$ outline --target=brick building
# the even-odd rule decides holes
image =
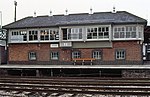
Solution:
[[[146,20],[125,11],[119,11],[114,13],[112,12],[99,12],[91,14],[86,13],[78,14],[61,15],[47,16],[27,17],[17,21],[9,24],[2,28],[7,29],[8,33],[8,64],[32,64],[37,65],[35,64],[48,65],[64,65],[83,64],[88,64],[92,62],[93,65],[117,65],[115,64],[122,65],[129,65],[142,64],[143,62],[142,46],[144,39],[143,32],[147,22]],[[81,59],[81,63],[76,61]]]

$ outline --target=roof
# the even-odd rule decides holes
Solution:
[[[22,19],[17,21],[4,26],[3,27],[3,28],[8,29],[25,28],[29,28],[44,27],[65,26],[70,25],[74,25],[97,24],[113,24],[111,23],[118,24],[127,24],[125,23],[135,24],[139,23],[140,24],[145,24],[146,26],[147,21],[144,19],[132,14],[125,11],[117,11],[116,13],[108,12],[99,12],[91,14],[85,13],[76,14],[62,15],[46,16],[28,17]]]

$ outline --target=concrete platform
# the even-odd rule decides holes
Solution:
[[[10,64],[6,64],[4,65],[0,65],[0,69],[39,69],[37,68],[46,69],[56,69],[54,68],[59,69],[150,69],[150,65],[18,65],[18,64],[16,65],[12,64],[14,65]]]

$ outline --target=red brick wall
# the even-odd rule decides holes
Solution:
[[[142,57],[142,48],[140,44],[138,43],[140,42],[134,41],[131,41],[127,42],[115,42],[113,43],[113,47],[114,51],[116,49],[125,49],[126,51],[126,60],[128,60],[131,61],[129,60],[136,61],[140,61]]]
[[[28,61],[28,53],[31,51],[38,52],[37,55],[38,58],[37,61],[45,61],[49,60],[49,55],[48,53],[50,48],[49,44],[13,44],[9,45],[9,61]]]
[[[54,48],[50,48],[50,44],[49,44],[43,43],[45,44],[10,44],[9,47],[9,61],[28,61],[28,53],[31,51],[37,52],[37,61],[50,61],[50,52],[53,51],[58,51],[59,53],[59,61],[63,61],[68,62],[66,61],[71,61],[71,54],[73,50],[79,50],[81,53],[81,57],[84,58],[91,58],[92,56],[92,51],[95,49],[71,49],[73,48],[68,49]],[[142,54],[141,49],[141,48],[140,44],[136,41],[131,41],[127,42],[113,42],[113,47],[111,48],[96,48],[97,50],[101,50],[102,52],[102,61],[115,61],[115,51],[118,49],[125,49],[126,53],[126,60],[129,61],[141,61]]]

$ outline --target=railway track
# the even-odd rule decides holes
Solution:
[[[116,95],[121,96],[125,95],[132,96],[141,96],[150,97],[150,79],[141,79],[115,78],[81,78],[83,77],[77,78],[63,77],[39,78],[17,77],[1,77],[0,80],[0,95],[3,95],[5,91],[7,94],[8,90],[10,95],[11,92],[15,92],[16,95],[15,96],[18,94],[24,93],[24,96],[21,97],[27,97],[30,95],[36,95],[34,94],[41,95],[37,97],[44,97],[42,96],[48,97],[48,95],[50,95],[49,97],[53,97],[51,96],[55,93],[56,94],[55,97],[59,97],[57,96],[63,97],[62,95],[68,94],[68,96],[63,96],[66,97],[79,97],[76,95],[89,95],[86,97],[95,97],[93,96],[98,97],[95,95]],[[11,97],[13,95],[9,96]]]

